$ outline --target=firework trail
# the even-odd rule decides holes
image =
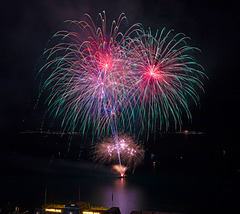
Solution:
[[[144,158],[144,150],[140,144],[134,141],[134,139],[127,135],[120,135],[118,136],[119,148],[117,148],[117,146],[113,137],[107,138],[106,138],[101,142],[95,146],[94,159],[96,159],[94,160],[103,164],[107,164],[114,165],[116,170],[125,170],[130,169],[134,170],[137,166],[141,164]],[[117,166],[118,162],[118,152],[120,153],[121,161],[121,162],[125,167],[125,168]]]

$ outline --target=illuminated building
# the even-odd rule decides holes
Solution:
[[[81,205],[83,205],[83,207],[79,207],[74,203],[70,203],[69,205],[55,204],[47,204],[42,206],[42,213],[45,214],[77,214],[83,213],[79,211],[88,208],[90,206],[89,203],[85,202],[85,203]]]
[[[101,214],[105,213],[105,211],[109,210],[105,207],[100,207],[92,206],[88,205],[90,206],[86,209],[84,209],[78,213],[85,214]],[[80,206],[79,209],[81,208]]]
[[[47,205],[43,205],[42,208],[42,213],[45,214],[51,214],[58,213],[60,214],[63,213],[61,214],[65,213],[65,205],[59,204],[45,204]]]
[[[111,213],[115,214],[115,213],[119,214],[116,212],[112,212],[113,208],[109,209],[105,207],[102,207],[90,206],[89,202],[85,202],[79,201],[75,203],[70,203],[69,205],[57,204],[46,204],[42,206],[42,213],[37,213],[40,214],[106,214]]]
[[[76,205],[79,209],[79,214],[83,214],[83,211],[86,210],[90,209],[90,203],[88,202],[79,201],[75,203]]]

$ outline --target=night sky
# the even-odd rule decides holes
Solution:
[[[205,93],[200,94],[201,99],[199,107],[191,106],[193,118],[192,123],[184,122],[183,129],[202,131],[210,133],[226,133],[230,135],[238,134],[239,128],[239,51],[238,47],[239,41],[239,30],[237,1],[221,1],[155,0],[130,1],[126,0],[101,1],[95,0],[83,1],[79,0],[65,1],[17,1],[2,1],[0,6],[1,26],[1,85],[0,128],[3,138],[2,145],[6,145],[15,139],[20,132],[29,129],[33,130],[41,126],[43,105],[35,112],[34,107],[38,91],[37,87],[38,83],[35,79],[36,73],[35,69],[37,62],[43,51],[47,42],[56,31],[61,30],[62,23],[67,19],[80,20],[85,13],[89,13],[95,20],[99,12],[106,11],[109,22],[118,17],[121,12],[125,13],[128,19],[129,25],[139,22],[143,24],[146,30],[149,26],[154,30],[165,27],[169,30],[173,29],[177,32],[182,32],[191,38],[189,45],[197,47],[203,51],[194,55],[199,63],[204,67],[206,75],[210,78],[204,80]]]
[[[236,1],[231,0],[221,1],[202,0],[198,1],[192,0],[115,0],[108,1],[94,0],[44,0],[40,1],[18,0],[7,0],[0,3],[1,54],[0,105],[0,173],[7,173],[8,156],[15,154],[17,149],[22,151],[26,150],[30,153],[36,149],[33,141],[28,141],[28,146],[21,134],[22,131],[39,129],[43,120],[43,115],[46,106],[40,104],[37,109],[33,109],[38,95],[39,80],[34,81],[37,73],[35,69],[38,61],[48,41],[54,33],[58,31],[65,20],[81,20],[85,13],[89,13],[95,21],[99,12],[106,11],[108,23],[118,18],[119,14],[125,12],[130,26],[140,21],[146,29],[150,27],[154,30],[166,27],[167,30],[174,29],[176,33],[181,32],[190,37],[189,45],[199,48],[202,52],[195,52],[194,56],[203,67],[208,78],[203,81],[205,93],[200,93],[200,106],[191,106],[192,118],[192,123],[183,120],[183,130],[187,129],[204,132],[219,137],[210,137],[208,143],[204,142],[203,150],[211,151],[214,143],[214,152],[222,153],[222,149],[230,149],[232,154],[230,165],[233,164],[235,172],[239,168],[240,147],[238,142],[240,129],[239,96],[240,92],[239,75],[240,70],[239,55],[239,23],[239,8]],[[38,152],[44,154],[47,150],[38,145]],[[186,151],[199,150],[192,144],[190,149],[186,147]],[[169,148],[178,150],[174,146],[170,145]],[[166,149],[166,155],[171,151]],[[14,164],[19,161],[16,157]],[[202,143],[200,138],[198,145]],[[189,155],[194,158],[195,154]],[[206,160],[205,166],[209,165]],[[218,150],[218,140],[220,145]]]

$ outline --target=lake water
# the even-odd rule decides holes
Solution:
[[[109,208],[113,206],[119,207],[122,214],[128,214],[133,210],[141,210],[192,213],[229,213],[229,210],[236,209],[236,214],[240,203],[240,181],[239,170],[238,142],[228,136],[216,135],[164,135],[154,141],[150,141],[145,146],[146,155],[143,165],[137,168],[134,174],[129,173],[126,179],[120,179],[110,168],[97,165],[90,160],[90,149],[86,147],[89,143],[84,144],[81,136],[73,139],[70,151],[66,154],[68,137],[33,135],[19,135],[9,144],[9,136],[6,136],[6,147],[0,150],[0,207],[3,212],[8,202],[20,206],[20,211],[30,210],[31,214],[35,208],[40,207],[44,204],[45,189],[47,189],[47,203],[66,203],[78,201],[80,187],[80,200],[89,202],[94,206],[104,206]],[[154,152],[156,164],[154,169],[150,156]],[[231,146],[227,144],[231,139]]]
[[[238,174],[229,176],[227,173],[195,171],[194,173],[186,171],[182,172],[181,171],[161,170],[156,162],[156,168],[150,166],[140,167],[132,176],[131,174],[126,178],[117,178],[116,174],[107,167],[98,166],[90,162],[78,161],[64,161],[60,159],[52,161],[50,166],[48,159],[44,159],[32,157],[21,156],[12,158],[12,171],[6,170],[1,171],[1,206],[3,211],[7,202],[19,204],[21,211],[29,210],[32,212],[35,208],[43,206],[45,189],[47,189],[47,203],[63,203],[74,202],[78,200],[80,191],[80,200],[85,201],[89,201],[92,206],[104,206],[109,208],[113,206],[119,207],[122,214],[128,214],[133,210],[165,211],[193,213],[210,213],[221,212],[229,209],[239,202],[239,178]]]

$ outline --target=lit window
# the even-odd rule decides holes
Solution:
[[[50,212],[61,213],[63,211],[60,209],[56,209],[49,208],[45,209],[46,212]]]
[[[83,214],[100,214],[100,212],[88,211],[83,211]]]

